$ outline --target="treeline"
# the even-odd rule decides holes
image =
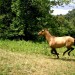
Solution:
[[[64,15],[57,15],[56,18],[57,22],[57,26],[58,30],[57,31],[58,33],[57,34],[61,36],[65,35],[69,35],[73,37],[75,37],[75,15],[74,17],[75,13],[75,9],[73,9],[73,10],[68,12],[68,14]]]
[[[75,10],[70,11],[68,14],[63,16],[64,15],[61,15],[55,16],[51,15],[52,10],[51,12],[51,6],[55,3],[51,2],[49,1],[51,0],[0,0],[0,38],[5,39],[18,39],[33,40],[38,40],[38,34],[37,36],[38,31],[44,28],[48,28],[52,34],[57,36],[68,35],[74,36],[75,32],[75,25],[74,27],[75,23],[75,19],[74,14],[75,14]]]

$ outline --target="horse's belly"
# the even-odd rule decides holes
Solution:
[[[52,47],[59,48],[65,46],[64,42],[63,44],[56,44]]]

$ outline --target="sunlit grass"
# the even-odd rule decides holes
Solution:
[[[9,51],[15,52],[19,52],[20,54],[20,52],[28,54],[41,54],[45,55],[50,56],[52,55],[50,51],[51,51],[51,49],[48,44],[47,42],[40,42],[42,43],[38,42],[27,41],[21,40],[17,41],[13,40],[14,41],[6,40],[0,40],[0,49],[3,49]],[[62,56],[64,51],[66,50],[66,47],[62,47],[64,48],[60,48],[56,49],[58,53]],[[71,52],[71,56],[75,56],[75,50]],[[67,53],[66,54],[67,56]]]
[[[13,40],[14,41],[6,40],[0,40],[0,75],[75,75],[75,50],[71,52],[71,56],[68,56],[66,52],[65,56],[62,55],[63,53],[66,49],[65,47],[57,49],[58,53],[60,54],[60,58],[58,59],[56,59],[56,56],[52,55],[50,52],[51,48],[49,47],[47,42],[40,42],[42,43],[37,42],[27,41],[21,40],[17,41]]]
[[[0,40],[0,48],[3,49],[14,52],[21,52],[31,54],[33,53],[38,54],[50,55],[50,49],[47,43],[45,42],[40,43],[38,42],[26,41],[22,40],[18,41],[12,40],[14,41],[6,40],[2,41],[4,40]]]
[[[5,51],[2,49],[0,49],[0,75],[74,75],[75,73],[75,59],[71,57],[70,59],[66,58],[55,59],[47,56],[40,55],[38,54],[39,55],[35,54],[33,55],[29,54],[17,53],[18,52]]]

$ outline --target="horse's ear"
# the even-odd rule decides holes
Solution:
[[[44,30],[43,28],[42,32],[46,31]]]

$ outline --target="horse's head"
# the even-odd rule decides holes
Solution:
[[[45,34],[47,30],[48,29],[45,29],[41,30],[39,33],[38,31],[38,35],[45,35]]]

